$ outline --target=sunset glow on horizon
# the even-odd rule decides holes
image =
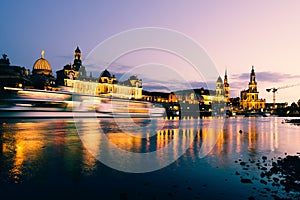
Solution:
[[[83,61],[97,45],[112,36],[121,32],[137,28],[150,27],[160,27],[177,31],[193,39],[203,48],[214,63],[222,79],[226,68],[231,91],[231,97],[240,97],[240,91],[248,88],[251,67],[254,66],[258,84],[259,98],[265,98],[268,104],[273,102],[273,93],[265,91],[267,88],[288,86],[300,83],[300,61],[299,57],[300,47],[300,25],[299,1],[214,1],[204,2],[193,1],[189,2],[173,1],[112,1],[107,2],[101,1],[76,2],[70,1],[22,1],[17,3],[12,1],[4,0],[1,4],[3,8],[0,15],[3,20],[1,24],[0,44],[0,54],[7,54],[12,65],[20,65],[31,70],[35,61],[40,58],[41,49],[45,49],[45,57],[50,63],[54,74],[65,65],[73,61],[73,53],[77,45],[82,49]],[[276,97],[276,102],[297,102],[300,98],[299,85],[278,90]],[[134,67],[137,63],[142,64],[134,60],[122,60],[111,70],[115,73],[120,73],[119,69],[121,65]],[[185,68],[184,64],[173,59],[168,64],[177,63],[169,67]],[[194,74],[185,75],[186,79],[192,82],[196,82]],[[87,68],[88,74],[91,69]],[[138,77],[144,79],[147,77]]]

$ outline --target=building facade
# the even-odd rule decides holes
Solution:
[[[254,111],[258,111],[265,108],[266,100],[264,99],[259,99],[258,94],[259,96],[259,93],[257,89],[256,74],[255,76],[254,66],[252,66],[252,69],[250,75],[250,80],[248,84],[248,89],[246,90],[241,91],[241,94],[240,105],[244,111],[250,111],[250,110]]]
[[[135,76],[131,76],[128,80],[121,82],[122,81],[117,81],[115,76],[111,74],[108,70],[104,70],[101,74],[98,82],[89,81],[81,80],[68,79],[64,79],[66,89],[73,92],[80,94],[92,95],[101,96],[121,98],[130,99],[142,99],[142,80]]]
[[[25,67],[18,66],[14,66],[10,64],[10,61],[6,54],[4,54],[3,54],[1,59],[0,57],[0,90],[4,88],[5,87],[12,87],[23,88],[31,85],[30,75],[30,71],[29,69],[25,69]]]
[[[59,70],[56,72],[57,76],[56,82],[57,86],[66,86],[65,80],[67,79],[76,80],[88,80],[93,78],[91,77],[87,77],[85,68],[82,64],[82,56],[81,51],[78,46],[77,47],[74,52],[74,57],[73,64],[71,63],[64,66],[63,69]]]

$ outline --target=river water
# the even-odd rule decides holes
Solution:
[[[100,199],[245,199],[251,197],[258,199],[272,199],[272,194],[282,197],[289,197],[289,193],[285,192],[281,187],[261,183],[260,175],[261,171],[256,164],[262,161],[262,156],[267,156],[268,160],[265,164],[268,169],[271,165],[271,161],[286,155],[296,155],[300,150],[300,126],[282,123],[283,118],[268,117],[266,118],[228,118],[218,121],[219,126],[210,126],[215,119],[184,119],[180,120],[148,119],[47,119],[39,120],[35,119],[1,120],[0,125],[0,196],[9,198],[54,199],[60,198],[89,199],[93,197]],[[252,183],[241,183],[241,179],[250,179]],[[242,161],[247,162],[245,166],[239,165]]]

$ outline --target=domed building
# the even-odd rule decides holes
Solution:
[[[216,82],[216,96],[219,97],[223,96],[224,94],[224,87],[222,78],[219,76]]]
[[[32,72],[33,75],[41,75],[52,76],[52,69],[49,62],[44,58],[44,50],[42,50],[41,54],[41,58],[37,60],[34,64]]]
[[[112,84],[116,83],[116,79],[115,75],[111,75],[111,74],[106,68],[100,75],[99,79],[99,83],[108,83]]]
[[[52,75],[52,69],[50,64],[44,57],[44,50],[42,50],[41,54],[41,58],[40,58],[35,62],[33,66],[31,78],[33,85],[34,88],[39,89],[48,90],[52,90],[55,85],[55,79]]]

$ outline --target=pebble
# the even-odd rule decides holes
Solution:
[[[267,182],[264,180],[260,180],[261,183],[267,185]]]
[[[267,157],[266,156],[262,156],[263,161],[264,160],[267,160]]]
[[[246,165],[246,163],[244,162],[240,162],[240,165]]]
[[[253,184],[253,183],[250,179],[242,178],[241,181],[243,183]]]
[[[254,200],[256,199],[252,196],[248,197],[248,200]]]

